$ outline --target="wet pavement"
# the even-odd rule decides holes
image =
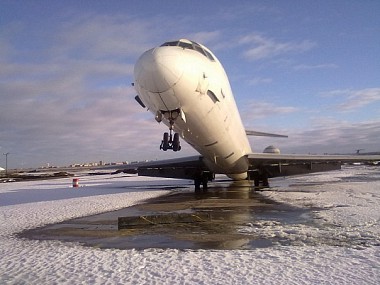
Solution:
[[[70,220],[60,223],[26,231],[19,235],[24,238],[43,240],[58,240],[66,242],[75,242],[88,246],[100,248],[136,249],[155,248],[198,249],[248,249],[273,246],[277,241],[259,233],[255,234],[255,230],[244,230],[261,228],[270,222],[283,225],[300,224],[309,225],[313,223],[312,213],[313,209],[309,208],[305,209],[279,203],[265,197],[260,193],[267,190],[255,188],[247,182],[230,182],[217,181],[210,184],[208,192],[204,194],[194,194],[192,185],[173,190],[171,194],[148,200],[142,204],[119,210]],[[194,222],[177,222],[159,223],[149,220],[152,215],[166,217],[174,214],[179,215],[188,214],[195,218]],[[148,220],[147,226],[130,226],[125,229],[118,229],[118,217],[127,217]]]

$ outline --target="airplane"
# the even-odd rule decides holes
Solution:
[[[324,155],[284,155],[274,148],[267,148],[269,153],[253,153],[247,135],[259,136],[286,137],[288,136],[249,130],[245,130],[224,68],[213,52],[202,44],[186,39],[180,39],[166,42],[161,45],[148,50],[141,55],[134,66],[134,81],[133,85],[138,94],[135,98],[140,105],[154,114],[155,120],[168,126],[169,130],[163,134],[160,146],[161,150],[166,151],[170,150],[177,152],[181,150],[181,138],[201,154],[196,156],[148,162],[129,166],[124,168],[135,169],[139,175],[190,179],[194,180],[196,191],[207,190],[207,183],[215,178],[215,174],[224,174],[234,180],[252,179],[256,187],[261,183],[267,187],[269,178],[277,176],[298,174],[338,169],[343,162],[365,161],[380,160],[380,156],[372,156],[354,155],[350,156]]]

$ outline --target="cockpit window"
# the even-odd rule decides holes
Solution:
[[[183,42],[184,41],[179,41],[179,46],[184,48],[193,49],[194,49],[191,43]]]
[[[181,41],[174,41],[166,42],[160,46],[177,46],[181,47],[185,49],[191,49],[196,51],[200,53],[208,58],[212,61],[215,61],[214,57],[207,50],[202,48],[202,46],[195,42],[191,41],[179,40]]]
[[[214,61],[215,60],[213,56],[212,57],[211,53],[204,49],[204,53],[205,52],[207,57],[211,60]]]
[[[209,52],[205,49],[204,49],[197,43],[192,41],[193,45],[195,49],[196,50],[201,53],[207,57],[212,61],[214,61],[215,60],[213,56],[212,56],[210,52]]]
[[[177,46],[179,42],[177,41],[173,41],[171,42],[167,42],[161,45],[162,46]]]
[[[206,56],[205,52],[204,51],[201,46],[193,42],[194,49],[199,52]]]

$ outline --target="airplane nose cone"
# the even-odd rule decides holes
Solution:
[[[180,63],[179,55],[170,50],[166,47],[159,47],[147,51],[139,58],[135,66],[134,71],[135,82],[142,88],[153,93],[161,93],[166,91],[173,87],[180,79],[183,73],[183,68]]]

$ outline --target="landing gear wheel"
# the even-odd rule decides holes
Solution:
[[[264,187],[269,187],[269,183],[268,176],[267,174],[263,174],[262,177],[262,181],[264,182],[262,182]]]
[[[167,132],[165,132],[163,136],[163,140],[161,141],[160,150],[162,150],[166,151],[169,149],[171,149],[176,152],[181,150],[180,140],[179,135],[178,133],[172,134],[172,130],[170,130],[170,134]]]
[[[210,176],[211,178],[210,173],[206,172],[202,173],[200,173],[195,176],[194,181],[195,189],[195,193],[199,194],[202,193],[207,193],[208,191],[208,181],[211,181]],[[203,186],[202,188],[200,187]]]
[[[208,189],[208,179],[207,175],[203,175],[202,179],[203,193],[207,193]]]
[[[254,181],[254,185],[255,187],[259,187],[260,185],[260,176],[259,172],[255,171],[252,175],[254,177],[252,177]]]
[[[176,133],[174,134],[173,145],[173,151],[175,151],[175,152],[180,150],[181,148],[180,144],[179,135],[180,134]]]
[[[169,147],[169,135],[166,131],[163,136],[162,147],[163,150],[166,151],[167,151],[167,150]]]
[[[201,184],[201,180],[199,179],[195,179],[194,181],[195,189],[195,193],[198,194],[202,193]]]

